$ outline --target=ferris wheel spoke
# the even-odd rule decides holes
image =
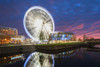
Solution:
[[[43,8],[39,7],[33,8],[34,7],[30,8],[31,9],[27,11],[29,12],[26,12],[24,20],[25,25],[26,29],[25,28],[26,32],[29,32],[27,34],[32,38],[37,40],[41,40],[48,39],[49,35],[53,30],[53,23],[54,23],[52,18],[51,17],[51,16],[48,11],[47,11]]]
[[[47,40],[49,36],[49,33],[44,24],[44,33]]]

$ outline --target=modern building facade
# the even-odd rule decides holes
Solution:
[[[51,33],[52,40],[73,40],[74,33],[66,32],[53,32],[55,33]]]
[[[75,37],[74,33],[68,32],[53,32],[55,33],[51,33],[49,39],[54,42],[58,42],[56,43],[60,42],[61,43],[62,42],[75,41]]]

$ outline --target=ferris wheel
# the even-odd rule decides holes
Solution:
[[[34,6],[30,8],[29,8],[27,12],[25,14],[23,24],[24,24],[24,28],[29,37],[30,37],[35,41],[39,41],[48,40],[49,38],[50,33],[54,32],[54,21],[52,17],[48,11],[42,7],[38,6]]]

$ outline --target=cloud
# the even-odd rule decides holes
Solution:
[[[100,25],[95,25],[97,26],[92,25],[91,26],[88,30],[92,30],[98,28],[100,28]]]
[[[100,37],[99,33],[100,31],[100,9],[94,11],[93,9],[96,9],[97,6],[100,6],[100,0],[98,3],[97,0],[94,0],[94,2],[92,2],[89,0],[86,2],[78,0],[74,2],[72,1],[74,0],[67,0],[69,1],[63,0],[64,1],[58,0],[54,0],[56,1],[52,0],[47,1],[33,0],[28,1],[30,0],[25,1],[27,0],[0,0],[0,24],[3,26],[9,26],[18,28],[20,34],[21,31],[21,34],[24,33],[23,27],[22,24],[24,15],[27,10],[28,9],[33,6],[41,6],[45,8],[50,12],[53,17],[55,21],[55,25],[56,25],[55,27],[56,31],[63,31],[67,32],[71,31],[72,32],[76,34],[74,35],[78,35],[76,36],[83,38],[81,37],[85,34],[89,36],[90,36],[90,35],[95,37],[96,38]]]
[[[97,24],[100,24],[100,21],[96,22],[91,25],[93,26]]]
[[[78,25],[71,30],[82,29],[84,28],[84,24],[79,24],[81,25]]]

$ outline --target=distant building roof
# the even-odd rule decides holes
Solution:
[[[0,25],[0,29],[6,29],[17,30],[16,28],[5,27],[1,26]]]
[[[61,34],[59,33],[64,34],[75,34],[71,32],[66,32],[58,31],[54,31],[56,32],[52,32],[52,34],[55,33],[53,34],[57,33]]]

